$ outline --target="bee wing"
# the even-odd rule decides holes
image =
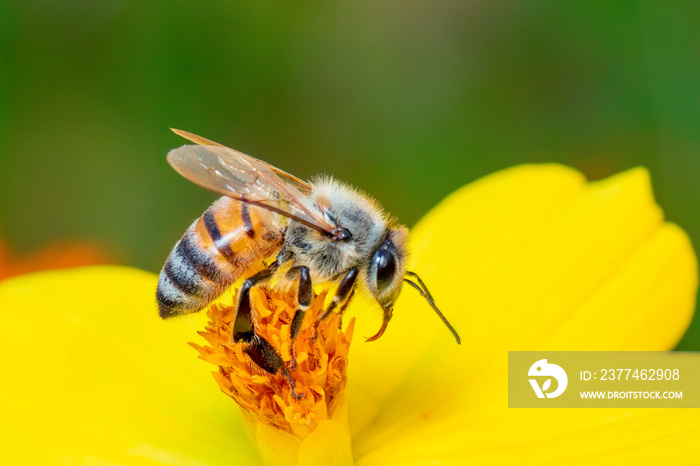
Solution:
[[[199,137],[195,142],[205,141],[205,145],[186,145],[170,151],[167,157],[169,163],[183,176],[194,183],[223,195],[276,212],[324,233],[331,233],[335,227],[326,220],[311,205],[308,198],[310,186],[302,181],[255,158],[216,143],[209,144],[207,140]],[[287,176],[279,176],[279,171]],[[301,186],[305,191],[300,190],[297,186]]]
[[[281,178],[285,182],[303,193],[307,194],[311,194],[311,186],[304,181],[259,159],[234,151],[257,162],[266,166],[274,173]],[[227,147],[218,143],[194,134],[186,131],[171,128],[171,130],[180,136],[193,142],[200,145],[210,145],[222,147]]]

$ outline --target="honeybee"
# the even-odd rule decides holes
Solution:
[[[250,288],[273,277],[281,266],[286,264],[286,279],[298,281],[298,306],[290,327],[292,343],[298,334],[312,297],[312,283],[338,282],[332,301],[319,317],[315,325],[333,312],[345,308],[352,297],[356,286],[366,290],[383,309],[383,322],[378,332],[366,341],[376,340],[383,335],[392,316],[394,304],[405,282],[423,296],[460,343],[459,336],[437,307],[427,288],[417,274],[406,270],[408,229],[386,214],[375,200],[332,178],[325,178],[307,183],[260,160],[188,132],[172,129],[175,133],[195,143],[171,150],[166,159],[175,170],[192,182],[222,195],[187,230],[171,251],[160,274],[156,294],[160,316],[164,318],[200,311],[255,265],[276,256],[270,265],[245,280],[239,292],[233,331],[234,341],[247,343],[245,351],[258,366],[273,374],[281,371],[293,387],[293,381],[277,350],[256,332],[251,306]]]

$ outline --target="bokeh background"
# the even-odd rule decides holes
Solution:
[[[119,262],[156,271],[185,228],[216,196],[181,179],[165,162],[166,151],[185,143],[167,127],[186,129],[256,156],[304,178],[323,171],[349,181],[376,196],[389,210],[410,225],[451,191],[488,173],[523,162],[562,162],[596,180],[640,164],[650,169],[656,196],[667,217],[688,231],[696,248],[700,245],[700,1],[559,1],[427,0],[327,2],[63,0],[0,1],[0,233],[16,254],[29,254],[40,246],[66,240],[98,243]],[[697,318],[678,348],[700,350],[700,324]]]

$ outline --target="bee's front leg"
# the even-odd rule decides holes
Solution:
[[[318,334],[318,325],[327,317],[344,301],[350,296],[352,296],[350,292],[354,289],[358,274],[358,270],[356,267],[352,267],[342,278],[331,303],[328,308],[321,313],[314,325],[314,334],[311,341],[316,341]],[[340,309],[343,311],[345,306]]]
[[[279,370],[289,383],[292,396],[297,399],[301,397],[295,393],[295,384],[281,357],[274,347],[265,339],[256,333],[252,315],[252,309],[250,297],[250,291],[252,287],[270,278],[278,267],[276,262],[269,267],[248,278],[243,284],[239,292],[239,301],[233,328],[233,338],[235,343],[242,342],[247,345],[244,350],[257,365],[271,374],[276,374]]]
[[[355,289],[353,288],[349,295],[341,307],[339,311],[340,318],[339,325],[339,329],[343,328],[342,327],[342,318],[345,311],[349,305],[355,293]]]
[[[291,268],[287,275],[293,277],[297,272],[299,275],[298,300],[298,307],[293,318],[290,329],[290,346],[291,364],[290,369],[295,372],[297,363],[294,344],[301,328],[305,313],[309,307],[312,296],[312,284],[308,266],[298,266]]]

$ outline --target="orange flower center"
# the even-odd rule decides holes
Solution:
[[[237,299],[231,305],[213,304],[208,311],[209,322],[205,330],[199,333],[211,346],[205,346],[189,343],[200,352],[200,358],[220,367],[213,375],[221,390],[236,401],[243,409],[255,415],[260,422],[302,438],[312,432],[321,420],[332,418],[345,390],[347,369],[347,359],[354,326],[353,318],[345,331],[340,330],[342,315],[334,313],[319,323],[316,339],[314,325],[323,308],[327,291],[314,296],[298,335],[293,343],[297,364],[294,371],[292,363],[290,328],[296,309],[296,288],[270,288],[259,286],[251,291],[254,325],[258,334],[274,346],[284,361],[295,383],[295,391],[301,398],[294,398],[287,380],[279,370],[275,375],[267,372],[254,363],[245,351],[247,343],[233,343],[233,328]]]

